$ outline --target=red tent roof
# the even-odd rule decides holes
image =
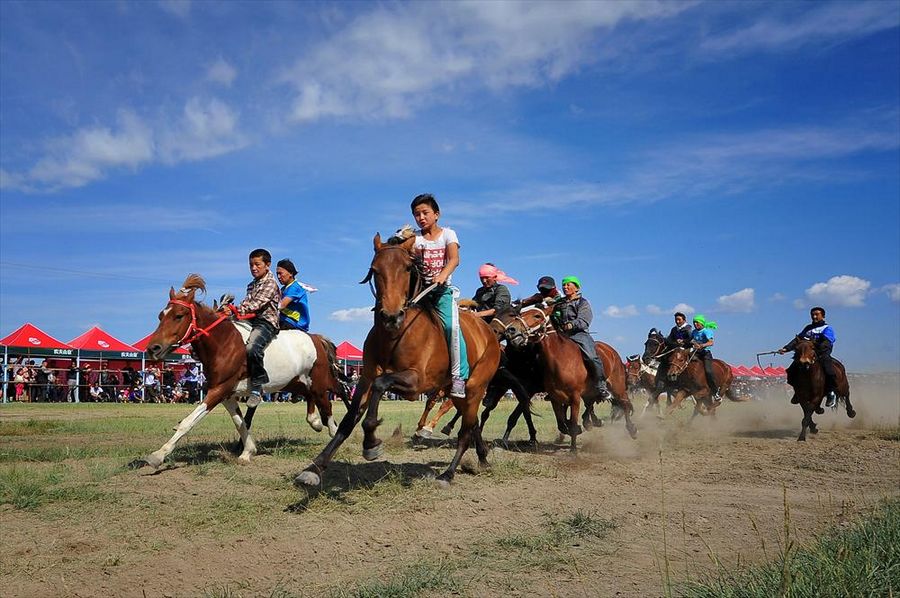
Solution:
[[[83,334],[70,341],[69,346],[76,348],[91,351],[120,352],[135,352],[140,353],[140,350],[117,339],[101,329],[96,325]]]
[[[735,376],[745,377],[753,375],[751,371],[742,365],[738,366],[731,366],[732,372]]]
[[[345,341],[336,346],[336,351],[337,357],[344,360],[359,361],[363,360],[363,354],[361,350],[350,343]]]
[[[153,333],[151,332],[146,336],[132,344],[133,346],[141,351],[145,351],[148,344],[148,340]],[[184,355],[190,355],[190,351],[182,347],[180,347],[172,351],[173,354]]]
[[[52,337],[35,326],[30,323],[26,323],[6,337],[0,340],[0,345],[12,347],[23,347],[37,349],[72,349],[73,347]]]
[[[766,367],[764,371],[765,371],[768,376],[777,377],[785,376],[786,372],[785,368],[781,367],[773,367],[769,366],[771,367]]]
[[[765,371],[761,368],[758,366],[753,366],[750,370],[751,374],[755,376],[762,377],[766,377],[767,375]]]

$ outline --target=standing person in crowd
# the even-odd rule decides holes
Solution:
[[[81,372],[74,359],[70,361],[70,366],[67,371],[66,377],[68,390],[67,397],[67,401],[76,403],[80,402],[78,385]]]
[[[518,281],[508,276],[491,263],[486,263],[479,268],[479,276],[482,286],[476,292],[473,298],[476,304],[474,315],[481,317],[489,323],[495,314],[509,307],[511,303],[511,298],[509,290],[503,283],[517,285]]]
[[[267,250],[260,248],[252,251],[249,255],[249,269],[253,278],[247,287],[246,298],[234,309],[238,315],[254,314],[248,321],[252,327],[246,345],[248,376],[248,383],[251,393],[247,400],[247,407],[256,407],[262,400],[262,389],[264,384],[268,383],[269,378],[264,366],[264,351],[279,332],[279,313],[278,308],[281,296],[277,281],[270,269],[271,263],[271,255]]]
[[[35,382],[37,387],[37,391],[35,395],[35,400],[39,400],[45,402],[49,402],[50,398],[50,382],[49,378],[51,371],[48,365],[48,360],[44,359],[40,367],[35,372]]]
[[[576,343],[582,351],[584,360],[595,381],[597,392],[603,401],[611,399],[611,395],[607,389],[606,378],[604,367],[596,352],[595,342],[589,333],[589,329],[593,316],[590,302],[581,295],[581,282],[577,276],[568,276],[562,279],[564,299],[557,304],[552,316],[558,330]]]
[[[459,289],[452,285],[452,274],[460,263],[460,243],[454,230],[448,227],[441,227],[438,223],[440,216],[440,208],[432,194],[421,194],[414,198],[410,206],[414,219],[420,228],[416,232],[414,247],[421,259],[427,284],[437,284],[436,288],[429,294],[429,298],[435,305],[440,318],[443,324],[450,354],[451,387],[450,396],[464,399],[466,382],[469,376],[469,366],[467,357],[465,340],[460,330],[458,309]]]
[[[279,281],[282,285],[281,290],[281,299],[279,303],[279,326],[281,330],[297,329],[308,332],[310,323],[310,317],[307,290],[296,280],[297,270],[293,263],[290,259],[282,259],[277,263],[276,274]]]
[[[183,390],[186,394],[186,398],[187,402],[192,403],[199,402],[198,382],[199,372],[199,366],[194,362],[184,373],[181,379],[181,385]]]
[[[146,371],[143,382],[145,397],[148,402],[151,401],[155,403],[159,403],[158,378],[158,370],[150,366]]]

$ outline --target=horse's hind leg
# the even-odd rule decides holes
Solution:
[[[461,417],[461,414],[457,411],[449,422],[441,429],[441,433],[448,436],[451,434],[454,427],[457,422]]]
[[[615,403],[622,412],[624,416],[626,429],[632,439],[636,439],[637,433],[637,426],[632,422],[632,417],[634,410],[633,404],[628,399],[627,401],[619,400],[615,402]]]
[[[311,393],[307,393],[306,397],[307,413],[306,420],[310,426],[314,431],[319,432],[323,429],[323,423],[321,418],[317,412],[316,414],[316,401],[314,395]]]
[[[849,418],[855,418],[856,412],[853,407],[850,400],[850,395],[849,390],[845,398],[846,412]]]
[[[233,397],[224,401],[224,405],[230,416],[237,430],[241,440],[242,450],[238,458],[239,463],[249,463],[250,459],[256,454],[257,450],[256,445],[249,432],[249,430],[239,412],[237,400]]]
[[[327,390],[315,397],[315,402],[318,412],[328,429],[329,436],[333,438],[337,430],[337,424],[333,416],[333,412],[332,403]]]
[[[475,395],[475,389],[468,386],[466,398],[454,398],[453,401],[456,406],[463,414],[462,424],[459,433],[456,452],[447,469],[436,478],[439,483],[446,486],[452,481],[456,470],[463,455],[468,448],[478,424],[478,406],[480,402],[469,398]],[[486,447],[484,447],[485,452],[483,456],[479,453],[479,461],[486,464],[482,457],[486,458]],[[476,437],[476,451],[478,442]]]

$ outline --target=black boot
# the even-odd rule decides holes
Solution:
[[[603,365],[598,359],[588,360],[588,364],[595,382],[595,389],[601,400],[609,400],[613,399],[607,387]]]

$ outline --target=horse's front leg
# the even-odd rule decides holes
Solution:
[[[678,389],[675,394],[667,408],[666,413],[666,419],[670,416],[674,410],[679,408],[681,404],[687,395],[686,390]]]
[[[204,401],[199,404],[190,415],[186,417],[178,424],[172,437],[156,451],[150,454],[143,459],[148,465],[158,469],[166,458],[174,449],[176,443],[185,435],[217,405],[222,401],[226,394],[230,394],[233,385],[226,390],[224,384],[210,389]]]
[[[637,433],[637,428],[632,419],[634,408],[630,400],[618,400],[614,399],[614,405],[617,405],[624,415],[625,423],[625,427],[632,439],[636,439]]]
[[[575,393],[571,403],[571,409],[569,423],[569,433],[571,438],[570,445],[570,450],[573,454],[577,452],[577,436],[582,433],[582,429],[578,422],[578,413],[581,407],[581,398],[579,393]]]
[[[811,417],[813,409],[813,406],[809,403],[801,402],[801,406],[803,410],[804,415],[801,424],[801,432],[798,438],[798,441],[805,441],[807,429],[811,421]]]
[[[372,390],[365,417],[362,422],[362,427],[364,432],[363,447],[363,456],[366,460],[371,461],[381,458],[384,452],[382,441],[376,435],[376,430],[381,422],[378,418],[378,409],[381,399],[387,390],[394,390],[401,394],[412,394],[417,387],[418,379],[418,373],[413,370],[406,370],[398,373],[385,374],[376,378],[373,383]]]
[[[233,422],[240,437],[242,450],[238,458],[238,462],[244,464],[249,463],[251,458],[256,454],[257,450],[256,444],[249,432],[249,428],[242,417],[238,408],[238,403],[236,398],[232,396],[223,402],[223,403]]]
[[[336,451],[351,434],[359,419],[359,414],[361,407],[368,398],[372,383],[361,377],[356,387],[347,412],[341,421],[335,435],[326,446],[307,468],[295,476],[294,483],[295,487],[318,487],[321,483],[321,475],[330,463]]]
[[[305,397],[307,412],[306,421],[314,431],[319,432],[323,429],[323,422],[316,410],[316,398],[312,393],[307,392]]]

